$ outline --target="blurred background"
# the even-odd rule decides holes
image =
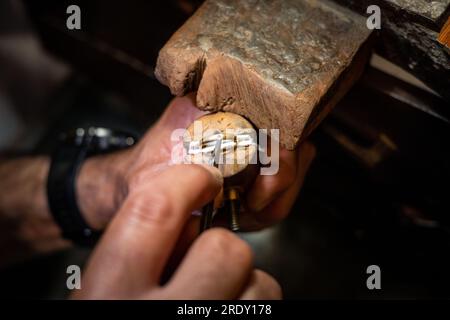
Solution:
[[[317,149],[317,154],[292,214],[282,223],[264,231],[240,235],[254,247],[257,266],[275,276],[281,283],[286,298],[359,298],[363,299],[382,298],[450,298],[450,207],[449,203],[450,153],[449,101],[418,79],[375,53],[361,79],[310,137]],[[80,126],[93,125],[124,129],[141,135],[157,119],[171,98],[170,91],[155,79],[153,72],[158,52],[168,39],[195,10],[202,1],[174,0],[159,2],[138,0],[129,2],[99,0],[91,1],[38,1],[0,0],[0,149],[3,155],[48,154],[55,144],[58,132]],[[66,297],[66,267],[71,264],[83,265],[90,253],[87,249],[74,248],[69,250],[2,267],[0,271],[0,296],[11,298],[42,298],[61,299]],[[82,30],[69,32],[66,27],[66,7],[77,3],[82,9]],[[371,264],[380,265],[382,290],[368,290],[366,286],[366,268]]]

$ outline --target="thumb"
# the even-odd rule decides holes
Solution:
[[[157,285],[163,270],[182,230],[192,211],[201,207],[213,199],[220,190],[223,182],[222,176],[216,168],[198,165],[178,165],[170,167],[148,181],[133,189],[105,233],[95,251],[88,265],[83,282],[83,289],[97,297],[114,292],[138,292],[147,289],[152,285]],[[104,286],[100,288],[95,287],[96,282]]]

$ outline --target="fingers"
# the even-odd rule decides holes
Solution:
[[[185,96],[174,98],[167,107],[163,114],[159,120],[157,126],[156,132],[161,132],[161,130],[171,130],[179,128],[186,128],[190,124],[196,119],[206,113],[196,107],[195,98],[195,94],[191,93]]]
[[[265,208],[261,214],[257,214],[256,217],[259,222],[266,225],[275,223],[285,218],[289,213],[297,198],[307,172],[315,155],[315,149],[313,145],[309,144],[304,144],[300,149],[298,161],[297,165],[298,169],[294,181],[278,198]]]
[[[226,230],[219,228],[209,230],[201,235],[194,243],[180,266],[171,280],[164,289],[166,295],[176,299],[232,299],[237,298],[247,282],[252,269],[252,253],[248,245],[232,233]]]
[[[255,211],[255,206],[249,206],[253,211],[243,213],[241,218],[243,227],[247,230],[255,230],[275,223],[286,217],[289,213],[297,197],[302,185],[307,172],[315,156],[315,146],[305,141],[299,148],[295,157],[291,154],[287,154],[280,150],[280,157],[284,157],[280,162],[280,169],[278,174],[273,176],[259,176],[260,180],[251,188],[254,189],[265,185],[264,192],[256,197],[263,198],[264,207],[259,211]],[[250,205],[251,198],[247,198],[247,205]],[[251,192],[257,193],[258,189]],[[260,205],[257,209],[261,208]]]
[[[200,224],[200,217],[192,215],[188,221],[185,225],[183,230],[178,239],[174,250],[169,258],[162,275],[160,283],[165,284],[169,280],[191,246],[199,234]]]
[[[250,279],[246,287],[238,299],[241,300],[273,300],[282,298],[282,291],[280,286],[274,278],[268,274],[260,270],[254,270],[251,275]]]
[[[173,161],[173,153],[181,152],[181,148],[178,152],[176,149],[182,147],[182,136],[185,128],[205,112],[198,109],[195,105],[195,94],[188,95],[174,98],[167,107],[163,114],[153,127],[148,131],[138,144],[133,153],[131,162],[136,166],[143,165],[152,171],[166,168],[166,164],[172,162],[179,163],[182,161]]]
[[[247,206],[251,211],[258,212],[264,208],[282,192],[290,186],[294,181],[297,169],[296,162],[296,151],[289,151],[285,149],[281,149],[279,155],[280,156],[279,163],[279,170],[277,174],[273,175],[259,175],[256,179],[252,187],[247,196]]]
[[[116,216],[113,220],[96,249],[87,270],[85,280],[87,290],[95,293],[95,288],[89,288],[89,283],[99,283],[102,290],[112,290],[119,287],[124,292],[137,291],[153,284],[158,284],[163,269],[191,212],[207,203],[219,192],[222,182],[220,173],[214,168],[208,168],[196,165],[179,165],[173,166],[157,175],[152,180],[137,186],[127,198]],[[96,275],[96,279],[89,279],[90,274]],[[103,278],[109,285],[102,283]]]

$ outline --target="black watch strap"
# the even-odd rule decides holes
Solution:
[[[76,187],[76,178],[80,167],[87,156],[87,146],[83,147],[71,145],[66,145],[60,148],[53,154],[47,184],[48,204],[55,220],[62,230],[63,237],[72,241],[76,244],[83,246],[91,246],[95,244],[101,235],[101,232],[91,229],[83,217],[77,203]]]
[[[137,141],[134,135],[109,129],[96,127],[89,128],[80,128],[65,134],[60,137],[60,144],[53,154],[49,171],[47,183],[47,194],[49,207],[54,219],[61,229],[63,237],[72,241],[76,244],[83,246],[91,246],[95,244],[101,236],[101,232],[90,228],[83,216],[77,204],[76,181],[79,170],[86,158],[93,155],[105,153],[126,148],[131,146]]]

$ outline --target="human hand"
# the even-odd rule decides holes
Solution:
[[[150,179],[145,179],[133,186],[117,214],[113,219],[93,253],[82,278],[81,290],[76,290],[71,298],[80,299],[274,299],[281,298],[281,289],[272,277],[262,271],[253,269],[251,251],[247,244],[231,232],[221,228],[215,228],[207,231],[197,238],[169,280],[162,285],[161,279],[168,262],[178,242],[194,217],[190,213],[212,200],[220,190],[223,182],[219,171],[215,168],[196,165],[175,165],[168,168],[154,171]]]
[[[170,139],[174,129],[185,128],[204,113],[195,107],[193,94],[179,98],[175,98],[155,125],[149,130],[138,144],[131,149],[103,156],[91,158],[82,166],[77,184],[78,195],[81,211],[85,213],[87,222],[94,228],[103,229],[120,207],[130,190],[153,178],[155,174],[168,167],[171,157],[173,143]],[[283,219],[289,212],[296,199],[306,173],[315,155],[315,147],[307,142],[299,146],[297,150],[291,151],[280,149],[279,171],[275,176],[258,176],[253,185],[247,193],[244,202],[245,211],[240,217],[241,230],[257,230],[275,223]]]

